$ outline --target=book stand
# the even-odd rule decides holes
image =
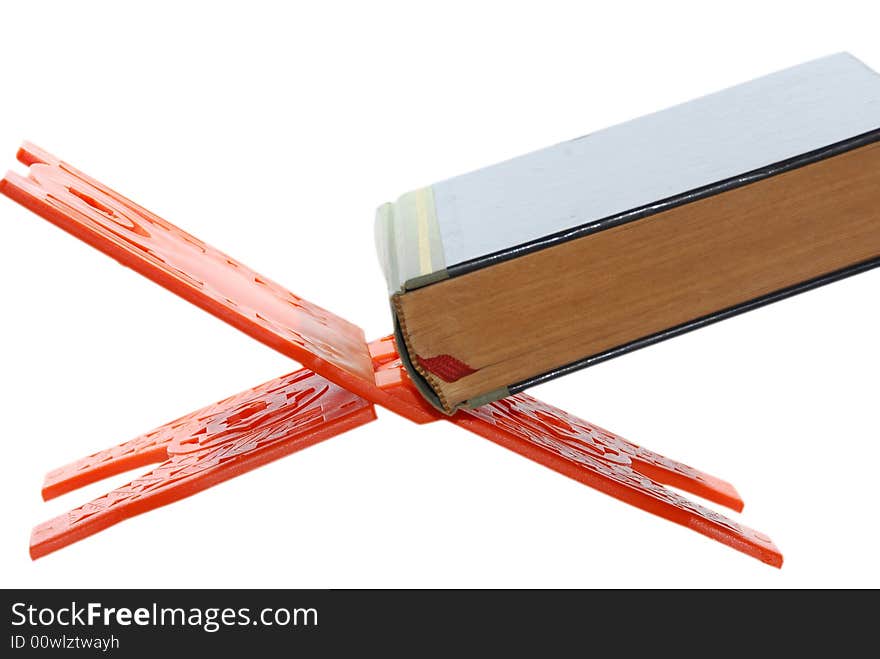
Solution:
[[[122,487],[34,528],[29,551],[35,559],[92,535],[120,521],[174,501],[375,419],[376,404],[419,424],[445,420],[615,498],[689,528],[773,566],[782,566],[782,555],[769,538],[663,487],[669,485],[740,512],[744,506],[733,485],[636,445],[619,436],[523,393],[448,417],[434,410],[410,384],[390,336],[368,343],[359,327],[297,296],[35,146],[25,142],[16,157],[30,169],[27,178],[11,171],[0,183],[2,193],[94,247],[261,342],[294,359],[305,367],[192,413],[134,439],[49,472],[41,494],[46,500],[126,470],[156,464],[149,472]]]

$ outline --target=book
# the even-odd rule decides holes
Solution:
[[[880,265],[880,76],[854,57],[843,52],[794,67],[629,122],[410,192],[377,210],[376,244],[388,287],[400,356],[415,384],[427,399],[446,413],[496,400],[534,385],[783,298]]]

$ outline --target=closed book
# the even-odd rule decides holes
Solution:
[[[547,380],[880,264],[880,76],[849,54],[839,54],[810,62],[653,114],[417,190],[379,208],[376,223],[377,247],[389,290],[399,351],[412,379],[428,400],[447,413],[495,400]]]

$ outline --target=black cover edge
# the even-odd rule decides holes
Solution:
[[[880,265],[880,256],[848,267],[777,291],[699,318],[589,357],[579,360],[545,373],[508,386],[511,394],[519,393],[530,387],[538,385],[581,369],[589,367],[627,353],[661,342],[714,323],[761,307],[869,270]]]
[[[446,267],[448,278],[459,276],[543,249],[637,220],[680,206],[741,187],[780,174],[833,157],[880,140],[880,127],[863,134],[726,179],[684,192],[640,207],[574,227],[496,252]]]

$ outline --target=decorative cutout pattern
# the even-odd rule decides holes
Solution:
[[[26,143],[19,152],[19,159],[30,167],[28,178],[10,172],[0,184],[0,191],[72,234],[233,326],[335,382],[355,391],[373,386],[372,367],[361,328],[299,297],[216,249],[192,236],[35,146]]]
[[[300,370],[202,409],[119,446],[93,455],[52,472],[47,476],[44,494],[47,499],[141,464],[161,462],[158,467],[122,487],[36,527],[31,535],[31,556],[37,558],[95,533],[122,520],[191,495],[206,488],[375,419],[375,413],[371,403],[307,370]]]
[[[612,433],[525,394],[518,394],[471,411],[461,411],[453,420],[457,424],[576,480],[642,509],[690,528],[774,566],[781,566],[782,556],[768,537],[689,500],[660,484],[670,484],[738,510],[742,510],[742,502],[732,485],[690,467],[638,446]]]

